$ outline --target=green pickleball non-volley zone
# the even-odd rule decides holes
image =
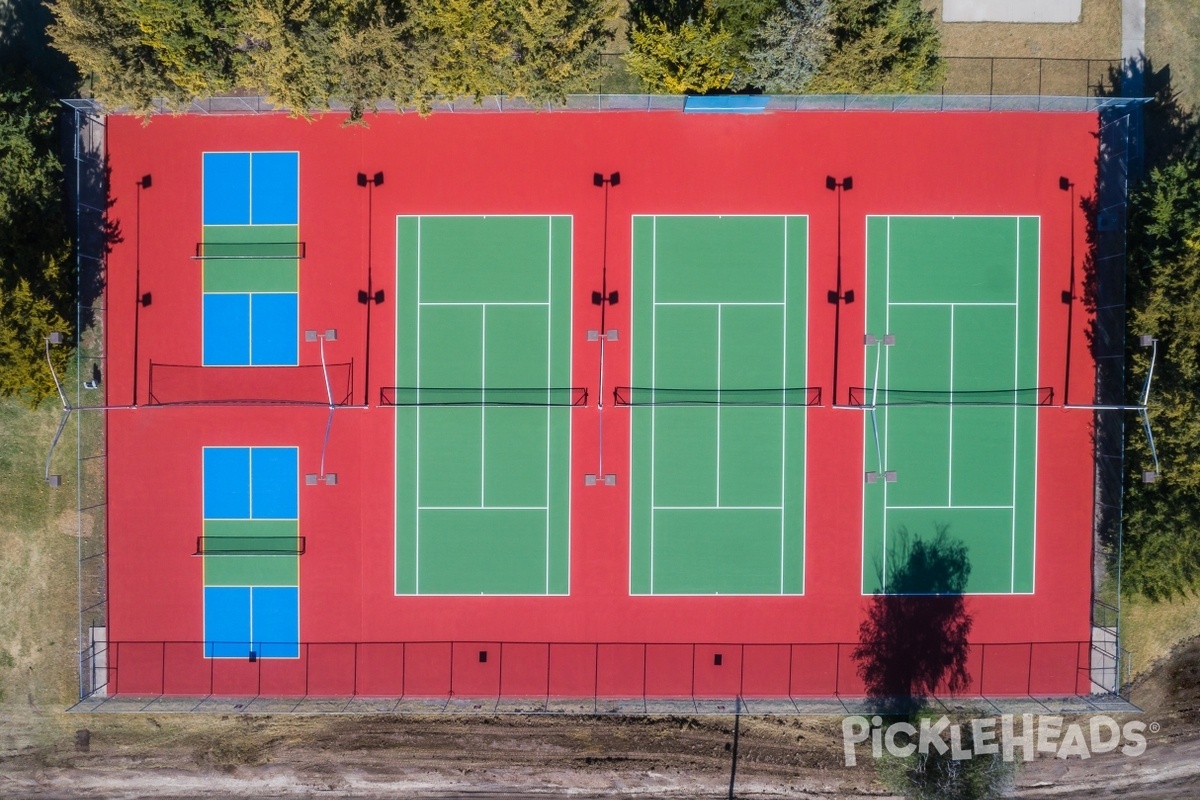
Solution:
[[[957,582],[928,564],[914,565],[901,562],[905,542],[930,541],[942,529],[948,542],[965,546],[969,570],[964,590],[971,593],[1032,593],[1034,564],[1037,405],[1049,402],[1049,390],[1038,388],[1038,345],[1039,219],[1035,217],[868,217],[865,384],[851,390],[851,403],[874,409],[865,415],[865,460],[863,592],[917,593],[952,591]]]
[[[629,405],[632,416],[631,462],[631,593],[636,594],[799,594],[804,588],[804,492],[806,405],[817,401],[816,390],[806,389],[807,218],[790,216],[638,216],[633,219],[632,386],[618,389],[617,403]]]
[[[396,405],[397,465],[395,586],[396,594],[501,595],[567,594],[569,590],[569,492],[570,406],[581,399],[570,389],[572,222],[568,216],[416,216],[397,219],[397,386],[384,391],[383,403]]]

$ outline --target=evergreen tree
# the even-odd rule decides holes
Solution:
[[[661,20],[644,18],[638,26],[630,30],[631,48],[624,57],[631,72],[639,77],[651,91],[670,94],[701,93],[730,88],[737,74],[746,70],[747,66],[743,53],[736,46],[736,39],[729,30],[722,28],[709,16],[698,20],[688,19],[674,30]]]
[[[238,73],[239,83],[262,92],[273,104],[287,108],[294,114],[306,115],[312,110],[327,108],[334,88],[333,24],[336,20],[327,7],[319,6],[311,0],[246,0],[239,13],[239,49],[243,54]]]
[[[606,24],[617,13],[611,0],[431,0],[415,5],[411,10],[416,52],[414,61],[420,65],[422,104],[426,108],[433,98],[473,97],[477,102],[485,95],[505,94],[538,103],[564,100],[568,92],[584,90],[601,76],[600,56],[612,35]]]
[[[944,81],[945,66],[940,57],[940,38],[930,12],[922,9],[920,0],[833,0],[833,51],[808,86],[808,91],[819,93],[920,93],[934,90]]]
[[[110,107],[142,111],[150,111],[156,98],[163,99],[169,107],[182,108],[194,99],[207,97],[230,90],[234,79],[232,22],[234,15],[228,0],[55,0],[50,6],[56,21],[48,30],[55,47],[69,57],[83,75],[91,77],[94,94]]]
[[[70,261],[71,249],[62,202],[62,168],[55,154],[54,108],[51,102],[35,100],[30,89],[16,89],[0,83],[0,396],[18,397],[34,405],[56,392],[45,359],[44,338],[53,330],[72,336],[71,314],[73,289]],[[58,370],[66,368],[67,348],[51,349]]]
[[[611,0],[520,0],[512,3],[511,30],[511,53],[502,77],[506,93],[524,98],[534,103],[563,102],[569,93],[585,91],[599,80],[603,71],[601,55],[612,37],[606,23],[616,16],[616,4]]]
[[[1151,485],[1141,482],[1141,472],[1150,462],[1149,446],[1138,425],[1127,425],[1127,464],[1123,558],[1124,589],[1159,600],[1194,591],[1200,579],[1200,368],[1200,162],[1186,158],[1153,172],[1145,189],[1133,195],[1129,227],[1129,329],[1132,335],[1150,334],[1159,340],[1149,413],[1161,466],[1161,477]],[[1147,352],[1139,348],[1132,353],[1131,388],[1140,387],[1149,365]]]
[[[454,98],[462,96],[471,97],[478,101],[484,96],[499,93],[504,89],[500,80],[500,66],[509,50],[510,33],[503,26],[503,0],[424,0],[411,7],[411,19],[423,69],[422,92],[425,104],[435,97]]]
[[[748,56],[749,68],[748,83],[768,93],[794,94],[806,91],[809,83],[822,67],[832,47],[830,0],[785,0],[784,4],[765,17],[755,31],[755,39]]]
[[[401,106],[411,103],[417,91],[407,27],[397,21],[381,3],[372,9],[361,21],[352,17],[335,26],[332,42],[333,87],[330,93],[349,105],[351,122],[359,122],[367,111],[375,111],[377,100],[387,98]]]

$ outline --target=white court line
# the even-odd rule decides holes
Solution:
[[[652,267],[651,308],[652,319],[651,336],[651,387],[657,386],[656,356],[657,348],[657,215],[652,220],[652,251],[651,255]],[[651,404],[651,424],[650,441],[651,449],[650,472],[650,494],[651,505],[653,509],[655,500],[656,444],[656,404]],[[655,536],[654,513],[650,514],[649,570],[649,593],[654,595],[654,575]]]
[[[1013,387],[1020,386],[1020,330],[1021,320],[1020,287],[1021,257],[1020,244],[1021,215],[982,215],[1000,219],[1012,219],[1016,226],[1015,262],[1015,298],[1013,302],[890,302],[890,224],[892,217],[887,217],[887,292],[889,299],[887,303],[887,326],[890,331],[890,306],[949,306],[951,313],[950,362],[950,389],[954,389],[953,376],[954,332],[955,328],[954,312],[955,306],[987,306],[1010,307],[1014,309],[1014,366]],[[887,525],[887,512],[894,509],[984,509],[1007,510],[1012,512],[1012,524],[1010,536],[1010,588],[1008,594],[1015,594],[1015,572],[1016,506],[1019,440],[1020,407],[1013,406],[1013,440],[1011,505],[975,506],[953,505],[952,500],[953,417],[954,409],[950,407],[950,444],[949,481],[951,497],[947,506],[888,506],[886,499],[888,487],[884,485],[884,518],[883,535],[884,587],[886,591]],[[888,440],[886,419],[889,411],[885,406],[885,429],[884,446],[886,454]],[[890,366],[890,352],[885,358],[885,376]],[[906,215],[932,218],[941,215]],[[1000,592],[971,594],[1007,594]],[[1033,534],[1036,540],[1036,525]]]
[[[417,337],[416,380],[418,387],[421,383],[420,356],[421,308],[443,306],[479,308],[481,313],[481,386],[486,386],[486,312],[488,306],[513,307],[547,307],[547,386],[549,386],[553,367],[552,359],[553,315],[552,275],[554,266],[552,232],[555,215],[502,215],[506,217],[530,217],[545,218],[548,224],[547,259],[547,301],[421,301],[421,237],[423,219],[430,216],[457,218],[470,215],[417,215]],[[530,594],[488,594],[488,596],[545,596],[549,594],[550,558],[550,529],[551,443],[552,409],[547,408],[546,506],[495,506],[486,504],[486,407],[481,407],[481,438],[480,489],[481,501],[479,506],[424,506],[414,502],[416,541],[414,572],[416,581],[413,594],[421,594],[419,583],[419,567],[420,511],[431,510],[461,511],[466,510],[509,510],[540,511],[546,514],[545,563],[545,584],[542,592]],[[420,496],[420,422],[421,406],[416,406],[417,430],[415,447],[417,500]],[[478,596],[475,594],[452,594],[434,593],[440,596]]]
[[[788,216],[782,218],[783,228],[783,304],[781,386],[787,388],[787,302],[788,252]],[[786,429],[787,409],[784,405],[781,410],[781,490],[780,499],[781,509],[786,503],[786,480],[787,442]],[[784,595],[785,581],[786,514],[782,512],[780,523],[780,594]],[[807,440],[804,445],[807,449]]]
[[[897,301],[889,304],[895,306],[1000,306],[1015,306],[1016,302],[961,302],[957,301],[939,302],[927,302]]]
[[[721,507],[721,458],[720,454],[721,446],[721,408],[720,401],[722,381],[721,375],[722,371],[722,309],[718,303],[717,308],[717,333],[716,362],[717,372],[716,379],[717,397],[718,401],[716,409],[716,448],[715,467],[716,471],[715,486],[715,507]]]
[[[885,335],[891,331],[890,318],[891,301],[890,296],[891,225],[892,218],[888,216],[886,224],[885,267]],[[886,592],[887,584],[887,539],[888,483],[885,479],[883,487],[882,518],[882,555],[880,581],[881,591]],[[885,473],[889,462],[890,425],[889,415],[890,405],[884,405],[884,439],[883,448]],[[884,386],[890,386],[890,347],[884,347]]]
[[[1010,505],[905,505],[903,506],[890,506],[888,510],[942,510],[953,509],[976,510],[1012,510],[1014,507]]]
[[[954,422],[954,403],[950,402],[948,414],[949,429],[948,436],[948,458],[947,471],[948,489],[947,502],[948,506],[953,506],[953,444]],[[952,394],[955,388],[954,381],[954,358],[955,328],[955,307],[952,303],[950,307],[949,365],[949,388]]]
[[[1015,262],[1014,343],[1014,371],[1013,384],[1014,388],[1019,387],[1020,331],[1020,216],[1015,219],[1016,233]],[[1016,520],[1015,508],[1017,488],[1018,428],[1019,419],[1018,414],[1019,408],[1014,404],[1013,409],[1013,447],[1012,470],[1012,504],[1014,508],[1010,540],[1010,593],[1015,589],[1015,554]]]
[[[723,306],[750,307],[783,307],[783,342],[781,370],[783,377],[783,385],[787,386],[787,320],[788,224],[792,217],[788,215],[740,215],[766,219],[779,217],[783,226],[783,300],[777,301],[657,301],[657,216],[652,216],[652,255],[651,340],[653,344],[651,352],[651,384],[657,387],[657,310],[659,306],[715,307],[717,311],[717,387],[719,393],[722,385],[722,372]],[[784,512],[784,506],[725,506],[720,503],[720,471],[721,407],[717,408],[716,487],[716,504],[709,506],[658,506],[654,504],[654,475],[656,471],[656,407],[651,405],[651,426],[650,495],[651,501],[649,594],[654,594],[654,575],[655,537],[654,510],[766,510]],[[787,456],[786,423],[787,407],[781,409],[781,502],[786,498],[786,464]],[[786,518],[781,516],[780,543],[780,594],[784,594],[785,576]],[[703,596],[721,593],[698,593]],[[760,592],[745,596],[761,596]]]
[[[442,505],[434,506],[421,506],[419,505],[415,507],[418,511],[433,510],[441,511],[458,510],[507,510],[530,511],[549,511],[548,506],[447,506]]]
[[[421,301],[416,305],[421,306],[468,306],[472,307],[505,306],[549,306],[550,302],[536,301],[465,301],[461,302],[457,301]]]
[[[416,220],[417,234],[416,253],[416,355],[415,384],[418,388],[418,400],[421,381],[421,286],[422,218],[418,216]],[[418,402],[416,409],[415,458],[415,487],[414,506],[419,507],[421,494],[420,487],[421,457],[421,407]],[[414,510],[414,594],[420,594],[420,514]]]
[[[480,507],[486,507],[486,405],[481,405],[480,410],[481,437],[480,488]],[[486,399],[486,348],[487,344],[486,333],[486,305],[481,307],[481,373],[480,386]]]
[[[546,384],[548,393],[552,384],[552,323],[553,309],[549,302],[553,299],[553,216],[547,216],[547,302],[546,321],[547,325],[546,354]],[[551,446],[551,408],[548,403],[546,410],[546,448],[545,463],[546,471],[545,500],[546,506],[544,554],[545,565],[544,592],[549,595],[550,561],[550,517],[548,512],[550,500]]]
[[[1034,429],[1033,501],[1031,526],[1032,532],[1030,558],[1030,593],[1035,592],[1036,577],[1037,537],[1036,511],[1038,503],[1038,453],[1040,415],[1035,409],[1032,413]],[[1040,308],[1035,315],[1036,330],[1034,344],[1034,383],[1041,382],[1037,380],[1040,375]],[[1038,244],[1036,251],[1036,275],[1035,286],[1040,285],[1041,269],[1041,250],[1040,246],[1041,236],[1040,216],[1030,218],[1037,220]],[[1020,252],[1018,247],[1018,271],[1020,267]],[[1014,545],[1014,573],[1015,571],[1015,543]],[[1019,325],[1019,312],[1017,316]]]
[[[651,505],[652,511],[665,510],[750,510],[781,511],[785,510],[783,506],[722,506],[718,505],[702,506],[663,506]]]

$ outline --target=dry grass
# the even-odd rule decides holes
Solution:
[[[75,492],[65,481],[63,489],[50,489],[42,480],[45,457],[60,415],[56,404],[47,404],[34,412],[10,400],[0,403],[0,609],[5,609],[0,616],[0,715],[6,735],[0,741],[0,753],[41,741],[44,735],[55,735],[60,728],[60,711],[76,699],[76,584]],[[61,445],[55,461],[55,470],[73,471],[74,441]]]
[[[1167,656],[1176,645],[1200,635],[1200,597],[1194,596],[1167,602],[1155,603],[1140,597],[1125,600],[1122,611],[1123,644],[1130,652],[1135,675],[1145,674],[1154,666],[1155,662]]]
[[[1155,71],[1169,67],[1172,87],[1187,108],[1194,109],[1200,107],[1200,4],[1193,0],[1146,0],[1146,50],[1151,66]]]
[[[946,23],[941,21],[942,0],[924,0],[923,7],[935,10],[935,19],[942,37],[942,55],[948,56],[1033,57],[1037,58],[1120,59],[1121,43],[1121,0],[1082,0],[1081,22],[1070,24],[1036,23]]]

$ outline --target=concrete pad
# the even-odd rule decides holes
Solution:
[[[1080,21],[1082,0],[944,0],[942,17],[944,22],[1001,22],[1024,23],[1076,23]]]

